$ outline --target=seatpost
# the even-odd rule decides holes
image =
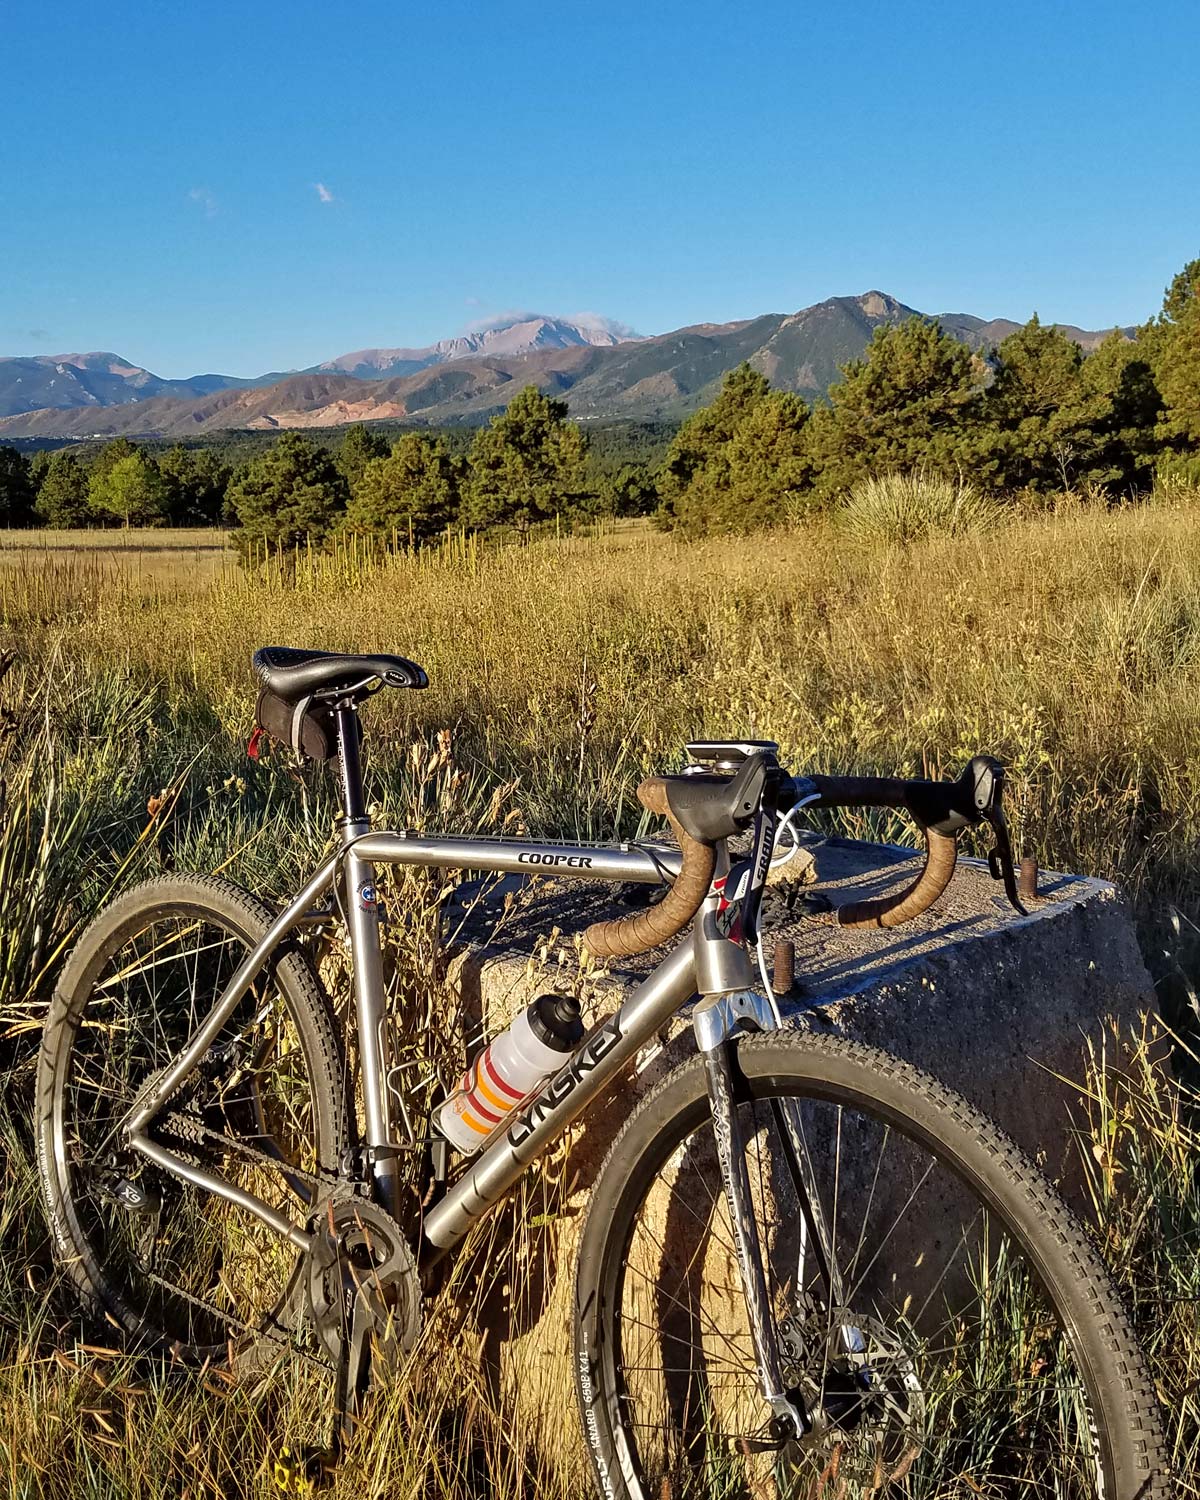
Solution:
[[[346,824],[364,821],[366,817],[361,764],[359,722],[356,708],[351,705],[339,705],[335,711],[338,737],[338,758],[342,795],[343,817]],[[355,832],[365,831],[356,828]]]
[[[365,1143],[377,1201],[395,1217],[398,1211],[399,1152],[392,1139],[391,1114],[387,1082],[390,1068],[380,936],[379,906],[373,865],[357,856],[350,841],[369,831],[362,777],[358,715],[353,705],[339,705],[336,714],[343,813],[341,828],[344,843],[351,845],[344,859],[345,909],[351,945],[366,1128]]]

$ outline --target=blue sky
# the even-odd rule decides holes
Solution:
[[[143,3],[10,0],[0,17],[5,136],[0,205],[0,354],[112,349],[166,376],[298,368],[361,346],[426,343],[501,310],[598,311],[647,332],[798,308],[828,296],[880,288],[923,310],[1056,319],[1095,328],[1139,320],[1158,308],[1165,281],[1200,249],[1200,6],[1193,0],[1002,3],[655,3],[356,3]]]

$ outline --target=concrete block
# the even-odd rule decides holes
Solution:
[[[845,930],[787,911],[790,883],[781,880],[769,890],[762,922],[771,939],[788,938],[794,943],[796,984],[780,1005],[793,1024],[830,1027],[916,1062],[959,1089],[993,1117],[1055,1176],[1062,1168],[1063,1105],[1071,1090],[1053,1076],[1079,1077],[1086,1037],[1108,1016],[1128,1021],[1153,1004],[1153,990],[1127,909],[1110,882],[1043,871],[1027,917],[1014,913],[982,860],[963,859],[942,901],[920,919],[891,930]],[[610,885],[508,876],[488,887],[477,881],[460,888],[454,922],[462,935],[450,972],[473,1028],[492,1036],[544,989],[579,983],[567,938],[594,920],[623,911]],[[920,860],[910,849],[831,838],[816,847],[816,886],[836,903],[883,894],[912,880]],[[612,966],[585,986],[591,1015],[607,1014],[663,956],[654,952]],[[663,1072],[661,1062],[631,1077],[621,1113]],[[530,959],[557,932],[548,963]],[[690,1031],[684,1014],[663,1041]]]

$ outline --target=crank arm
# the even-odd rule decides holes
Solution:
[[[371,1380],[372,1328],[370,1316],[362,1296],[355,1294],[348,1327],[343,1321],[340,1352],[335,1376],[333,1450],[339,1454],[352,1437],[355,1421],[361,1416]]]

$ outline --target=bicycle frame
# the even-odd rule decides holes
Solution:
[[[339,762],[343,799],[339,849],[320,866],[235,972],[210,1014],[172,1065],[139,1095],[122,1125],[129,1144],[161,1168],[252,1213],[299,1248],[307,1250],[313,1241],[308,1231],[262,1199],[181,1158],[148,1137],[146,1128],[203,1057],[276,949],[295,930],[325,917],[313,907],[341,882],[352,957],[356,1019],[364,1101],[364,1141],[380,1203],[394,1214],[396,1172],[402,1147],[394,1140],[375,868],[380,865],[442,867],[498,873],[552,873],[557,877],[658,885],[679,871],[679,853],[673,849],[627,843],[613,846],[372,831],[364,804],[355,710],[338,709]],[[467,1165],[459,1179],[425,1215],[421,1251],[432,1262],[454,1247],[616,1075],[678,1010],[698,997],[736,997],[734,1011],[766,1028],[773,1023],[743,945],[726,937],[715,919],[722,897],[714,885],[696,917],[692,929],[613,1014],[595,1027],[565,1063]],[[717,850],[717,882],[730,871],[724,844]]]
[[[762,1397],[771,1411],[768,1448],[859,1426],[877,1388],[891,1407],[897,1405],[871,1367],[871,1329],[847,1301],[835,1252],[838,1179],[835,1166],[832,1226],[823,1214],[798,1101],[776,1088],[748,1089],[732,1040],[743,1030],[769,1030],[780,1023],[773,1001],[759,988],[742,936],[752,940],[774,840],[776,799],[741,802],[741,787],[734,802],[747,816],[716,827],[755,825],[751,856],[732,870],[726,840],[716,842],[713,879],[688,932],[610,1017],[598,1023],[560,1069],[493,1134],[479,1156],[465,1162],[456,1182],[424,1215],[417,1252],[426,1265],[451,1251],[672,1017],[694,1000],[694,1037],[704,1064],[712,1128]],[[376,871],[379,866],[441,867],[500,873],[553,872],[557,877],[656,884],[678,874],[683,861],[676,851],[650,844],[595,845],[372,831],[363,796],[357,713],[350,702],[336,708],[343,809],[336,846],[237,969],[207,1017],[164,1073],[147,1080],[121,1123],[109,1131],[160,1168],[255,1216],[312,1258],[322,1277],[335,1265],[347,1265],[331,1213],[328,1237],[319,1228],[324,1202],[315,1191],[296,1219],[212,1171],[195,1166],[148,1135],[151,1124],[207,1053],[278,948],[294,930],[327,921],[339,906],[347,924],[364,1104],[363,1156],[337,1163],[345,1189],[372,1188],[380,1204],[395,1215],[399,1157],[406,1148],[394,1140]],[[767,1279],[738,1106],[766,1096],[778,1128],[780,1163],[790,1177],[797,1202],[798,1244],[785,1246],[796,1271],[777,1286]],[[795,1325],[795,1314],[809,1316],[808,1257],[820,1277],[828,1319],[813,1339],[823,1361],[834,1326],[845,1354],[855,1360],[853,1387],[828,1387],[833,1396],[853,1398],[849,1407],[829,1401],[823,1372],[818,1392],[819,1416],[809,1415],[808,1331]],[[348,1432],[348,1392],[365,1390],[363,1355],[375,1310],[345,1281],[348,1300],[343,1306],[335,1406]],[[1005,1202],[979,1171],[929,1147],[934,1165],[942,1160],[985,1205]],[[912,1365],[905,1345],[893,1353],[885,1338],[882,1357],[894,1367]],[[902,1136],[905,1113],[895,1104],[879,1113],[890,1132],[893,1115]],[[610,1488],[599,1441],[592,1437],[601,1487]],[[777,1304],[786,1295],[792,1314],[780,1321]],[[1064,1330],[1074,1346],[1083,1336],[1070,1322]],[[839,1095],[814,1094],[836,1106],[841,1137]],[[997,795],[994,805],[997,834],[1004,833]],[[408,1278],[413,1268],[407,1263],[388,1275]],[[1031,1252],[1035,1281],[1046,1280]],[[587,1374],[587,1340],[580,1358]],[[907,1427],[911,1408],[898,1412]]]

